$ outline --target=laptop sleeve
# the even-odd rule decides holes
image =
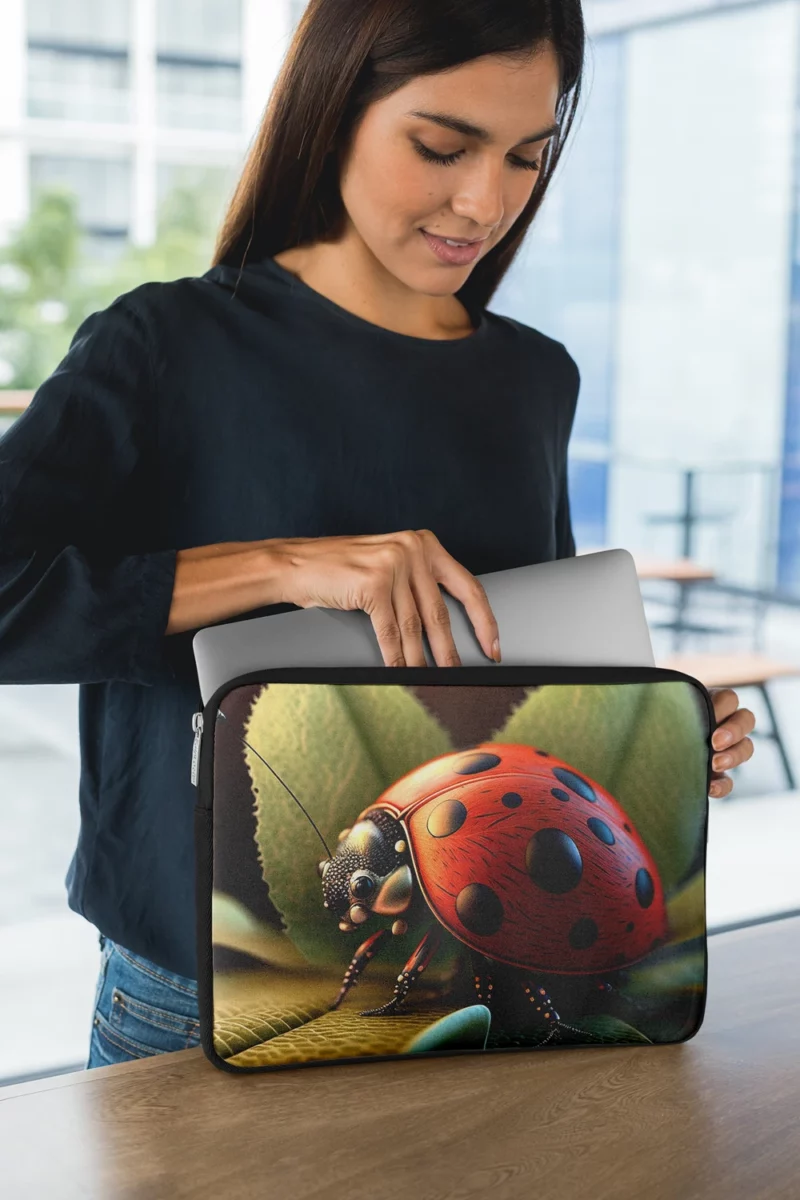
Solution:
[[[697,1033],[704,1015],[707,974],[705,867],[714,710],[706,687],[688,675],[660,668],[499,667],[305,668],[262,670],[229,682],[196,714],[192,776],[198,787],[196,814],[198,984],[203,1048],[213,1064],[230,1071],[253,1072],[302,1065],[447,1053],[540,1050],[574,1046],[647,1045],[683,1042]]]

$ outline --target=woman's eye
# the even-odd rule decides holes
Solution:
[[[434,162],[440,165],[453,165],[465,152],[459,151],[446,155],[440,155],[419,141],[414,141],[413,145],[422,158],[427,161]],[[538,171],[541,166],[541,160],[530,161],[511,156],[512,164],[516,167],[527,170]]]

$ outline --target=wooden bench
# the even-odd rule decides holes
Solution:
[[[795,778],[780,731],[775,712],[768,693],[767,685],[776,678],[800,675],[800,663],[794,664],[766,656],[759,653],[733,652],[720,654],[706,653],[687,653],[673,654],[658,660],[658,666],[681,671],[694,677],[710,689],[728,687],[735,689],[754,687],[761,691],[771,724],[771,728],[763,731],[757,728],[753,733],[775,741],[781,758],[789,789],[795,791]]]

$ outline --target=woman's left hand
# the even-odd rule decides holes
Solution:
[[[750,759],[754,750],[753,742],[748,735],[755,728],[755,716],[749,709],[739,707],[739,700],[736,692],[729,688],[711,690],[711,695],[716,719],[718,726],[712,737],[712,746],[715,752],[712,761],[712,781],[709,792],[711,797],[724,797],[732,791],[733,783],[725,771]]]

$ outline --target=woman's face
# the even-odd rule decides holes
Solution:
[[[559,91],[559,64],[551,46],[547,44],[528,61],[489,56],[466,63],[448,72],[418,77],[390,96],[369,106],[358,126],[341,171],[341,193],[349,219],[346,237],[357,236],[385,270],[412,289],[429,294],[452,294],[462,286],[476,263],[507,233],[527,203],[537,179],[536,167],[552,134]],[[484,239],[469,262],[446,263],[434,250],[422,230],[443,238],[465,240]],[[413,113],[423,112],[457,118],[485,131],[485,136],[459,131]],[[444,156],[441,163],[428,156]]]

